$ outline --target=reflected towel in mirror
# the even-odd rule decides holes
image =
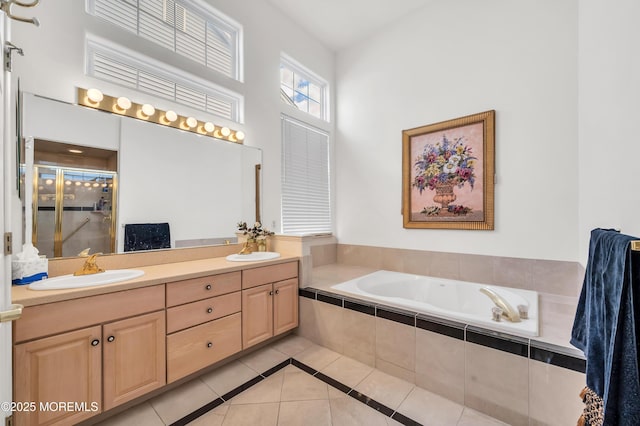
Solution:
[[[147,224],[126,224],[124,235],[124,252],[132,251],[149,250],[171,248],[169,223],[149,223]]]

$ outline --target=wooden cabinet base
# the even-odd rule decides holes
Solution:
[[[169,383],[186,376],[238,352],[242,349],[241,329],[241,313],[238,313],[182,331],[167,336],[167,379]]]

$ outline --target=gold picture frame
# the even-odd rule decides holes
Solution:
[[[403,227],[408,228],[487,230],[494,230],[495,121],[495,110],[483,112],[403,131],[403,210]]]

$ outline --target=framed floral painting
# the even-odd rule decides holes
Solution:
[[[428,228],[490,230],[494,230],[494,168],[495,146],[495,110],[480,113],[403,131],[403,223],[405,228]]]

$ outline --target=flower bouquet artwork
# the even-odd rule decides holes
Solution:
[[[487,112],[403,131],[403,220],[405,228],[493,229],[494,127],[494,111]]]

